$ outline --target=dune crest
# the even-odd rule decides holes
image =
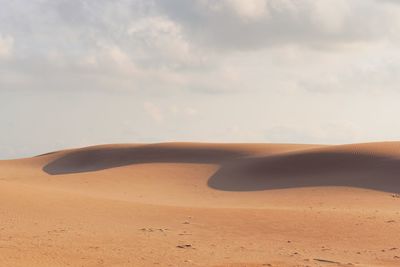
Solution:
[[[226,145],[182,143],[130,146],[104,146],[73,150],[62,155],[47,163],[42,170],[51,175],[56,175],[91,172],[132,165],[143,164],[170,163],[175,164],[217,164],[219,168],[216,173],[209,178],[208,185],[216,189],[232,191],[262,190],[314,186],[341,186],[365,188],[396,193],[400,192],[400,160],[400,144],[395,142],[386,143],[364,144],[333,146],[265,145]]]

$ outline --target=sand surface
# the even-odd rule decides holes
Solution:
[[[318,145],[248,144],[212,144],[184,143],[107,145],[61,151],[30,158],[0,161],[0,266],[249,266],[400,266],[400,169],[400,142],[376,143],[328,146]]]

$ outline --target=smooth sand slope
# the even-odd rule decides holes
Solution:
[[[400,266],[400,163],[400,142],[387,142],[336,146],[273,144],[219,144],[173,143],[142,145],[107,145],[61,151],[25,159],[0,161],[0,266],[273,266]]]

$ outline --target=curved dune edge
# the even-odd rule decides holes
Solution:
[[[400,227],[400,141],[345,145],[245,144],[172,143],[106,145],[60,151],[24,159],[0,161],[0,265],[11,266],[236,266],[400,266],[400,241],[398,234]]]
[[[209,179],[207,183],[211,188],[229,191],[252,191],[304,187],[329,186],[340,186],[362,188],[395,193],[400,192],[400,144],[395,142],[378,143],[332,146],[253,144],[241,144],[231,145],[180,143],[128,146],[130,145],[92,147],[70,151],[54,158],[43,166],[43,171],[51,175],[73,174],[100,171],[114,168],[144,164],[208,164],[217,165],[218,169]]]

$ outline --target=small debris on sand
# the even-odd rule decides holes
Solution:
[[[181,244],[183,245],[178,245],[175,247],[180,248],[193,248],[194,249],[191,244]]]
[[[139,230],[147,232],[153,232],[157,231],[164,232],[170,230],[167,228],[143,228],[139,229]]]
[[[329,260],[324,259],[314,258],[313,260],[315,261],[327,263],[338,264],[340,264],[340,262]]]
[[[182,235],[180,236],[185,235],[193,235],[191,233],[187,233],[185,230],[183,233],[179,233],[179,235]]]

